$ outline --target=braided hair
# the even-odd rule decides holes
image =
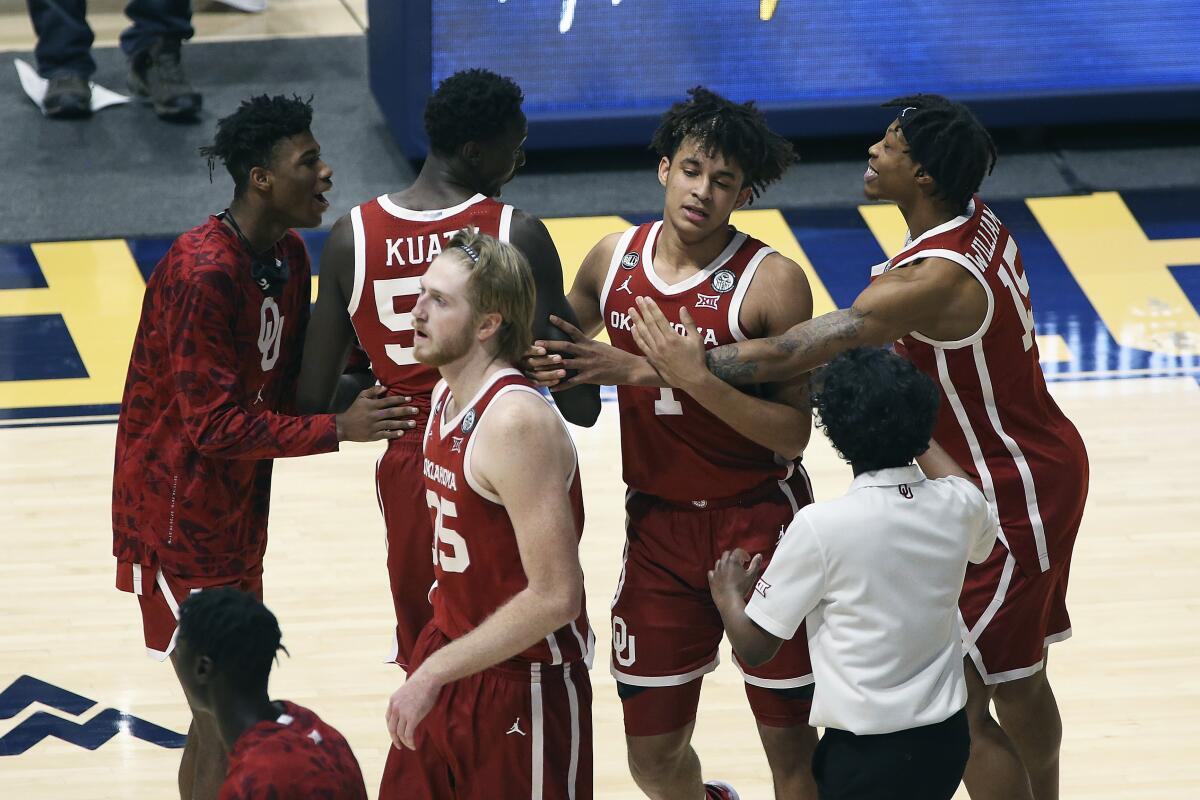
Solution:
[[[908,145],[911,159],[929,173],[936,185],[936,194],[955,210],[960,212],[966,208],[973,194],[977,192],[985,176],[991,174],[997,158],[996,147],[989,133],[966,106],[935,94],[917,94],[894,99],[882,104],[886,108],[901,108],[898,123]]]
[[[281,633],[275,615],[250,594],[229,587],[204,590],[190,596],[180,605],[179,636],[197,656],[207,656],[232,687],[244,693],[265,693],[272,662],[279,650],[287,651],[281,643]]]
[[[763,115],[753,101],[737,104],[702,86],[688,90],[689,100],[674,104],[664,115],[652,138],[651,147],[659,156],[671,159],[686,139],[696,139],[709,157],[717,153],[737,163],[744,172],[744,186],[751,186],[753,197],[758,197],[768,185],[780,179],[788,167],[798,159],[792,144],[769,128]]]
[[[512,79],[481,68],[474,68],[457,72],[443,80],[427,101],[424,112],[424,126],[432,151],[441,156],[451,156],[463,145],[471,141],[487,143],[503,132],[520,113],[524,97],[521,89]]]
[[[216,135],[213,144],[199,148],[199,154],[208,160],[210,180],[217,161],[222,162],[233,179],[235,186],[235,197],[240,197],[248,184],[250,172],[255,166],[267,168],[271,165],[274,148],[282,140],[310,131],[313,110],[310,97],[307,101],[297,96],[289,98],[282,95],[268,96],[264,94],[244,100],[236,111],[218,121]]]

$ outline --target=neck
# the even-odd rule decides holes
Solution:
[[[678,269],[702,269],[714,260],[728,245],[733,235],[728,222],[703,239],[693,242],[687,242],[683,240],[665,215],[655,247],[654,261]]]
[[[417,177],[409,187],[398,194],[409,207],[419,206],[413,210],[428,210],[453,206],[466,200],[478,193],[466,176],[466,172],[455,161],[430,153]]]
[[[469,402],[489,378],[499,371],[512,366],[485,350],[482,346],[472,347],[470,352],[457,360],[439,367],[439,372],[446,381],[452,396],[451,406],[448,410],[451,416],[461,411],[463,403]]]
[[[244,196],[236,199],[230,204],[229,211],[249,243],[255,254],[261,254],[271,250],[277,242],[281,240],[288,230],[288,226],[272,218],[268,211],[260,203],[256,203]],[[226,225],[233,227],[226,219]]]
[[[959,216],[959,212],[949,210],[925,197],[921,198],[911,203],[901,203],[897,204],[906,222],[910,235],[914,240],[928,231]]]
[[[214,711],[220,735],[226,752],[231,751],[237,740],[251,727],[261,721],[272,721],[278,718],[283,712],[282,704],[273,703],[265,694],[256,698],[231,698],[229,702],[218,704]]]

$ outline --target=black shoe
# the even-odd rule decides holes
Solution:
[[[149,101],[160,118],[171,120],[186,120],[194,118],[200,110],[203,98],[189,83],[183,70],[180,58],[180,41],[159,38],[154,44],[131,59],[128,86],[136,95]]]
[[[88,117],[92,114],[91,105],[91,90],[88,80],[80,75],[65,73],[50,78],[47,93],[43,102],[44,111],[48,117],[58,119],[72,119]]]

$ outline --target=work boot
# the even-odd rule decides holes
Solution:
[[[166,120],[186,120],[194,118],[200,110],[203,98],[189,83],[182,67],[180,56],[180,41],[162,38],[157,40],[147,49],[137,54],[131,59],[128,85],[132,92],[151,103],[157,116]]]
[[[49,79],[48,89],[43,101],[43,106],[46,116],[57,119],[73,119],[91,116],[91,89],[87,79],[77,74],[63,73]]]

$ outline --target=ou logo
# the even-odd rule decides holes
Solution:
[[[274,367],[279,357],[284,319],[274,298],[267,295],[263,301],[260,311],[260,328],[257,344],[262,355],[261,364],[263,371],[269,371]]]

